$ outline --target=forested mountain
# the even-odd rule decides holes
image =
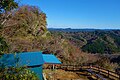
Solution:
[[[68,40],[80,49],[85,52],[92,53],[98,53],[105,54],[103,53],[111,54],[118,53],[116,54],[120,53],[120,30],[93,30],[95,29],[91,30],[87,30],[88,29],[84,30],[75,30],[75,33],[73,29],[73,31],[69,31],[65,30],[67,31],[49,30],[54,34],[58,33],[59,34],[63,37]]]
[[[104,30],[88,29],[76,30],[78,29],[71,30],[73,29],[61,30],[47,29],[47,23],[46,19],[47,17],[45,13],[43,11],[36,7],[27,5],[19,6],[13,1],[15,0],[10,0],[10,2],[7,0],[2,0],[3,3],[0,3],[0,51],[0,55],[4,54],[20,52],[37,51],[43,51],[43,53],[50,54],[50,53],[54,54],[59,58],[62,63],[62,64],[69,65],[86,65],[90,64],[97,65],[101,66],[105,68],[114,70],[115,69],[119,66],[120,62],[118,61],[117,63],[117,61],[119,57],[114,59],[114,57],[112,58],[107,57],[109,56],[100,55],[105,53],[110,54],[120,53],[120,30]],[[28,80],[30,77],[28,76],[32,76],[31,73],[26,73],[26,75],[21,74],[14,78],[20,78],[20,75],[27,76]],[[9,5],[5,4],[6,1],[10,5],[12,1],[13,3],[10,8]],[[25,70],[21,69],[15,69],[19,72],[18,73]],[[8,73],[8,74],[11,78],[14,77],[14,72],[12,75]],[[4,6],[2,7],[1,8],[1,4]],[[27,72],[26,69],[25,72]],[[0,73],[1,74],[3,74],[4,73]],[[24,79],[24,77],[21,78]],[[99,53],[97,54],[94,53]],[[2,72],[3,68],[1,71]]]
[[[38,36],[43,36],[41,35],[47,34],[47,30],[46,25],[47,24],[46,19],[46,14],[39,10],[37,7],[33,6],[29,6],[25,5],[20,7],[16,10],[12,11],[9,13],[10,15],[8,19],[7,21],[6,19],[6,21],[2,27],[0,31],[1,31],[0,35],[5,38],[5,39],[9,46],[9,52],[16,52],[23,51],[34,48],[33,46],[35,46],[34,43],[34,42]],[[2,17],[6,17],[7,13],[3,13],[2,16]]]
[[[65,52],[66,50],[71,51],[63,54],[64,58],[59,57],[65,62],[68,61],[72,62],[72,64],[88,65],[90,64],[94,65],[98,65],[107,69],[111,69],[113,70],[117,68],[118,68],[118,67],[120,63],[119,58],[120,54],[119,56],[120,50],[120,30],[94,30],[90,31],[84,30],[86,31],[82,30],[84,31],[81,30],[76,32],[75,30],[75,33],[73,29],[73,31],[66,31],[68,30],[63,31],[59,30],[61,31],[52,30],[52,32],[50,29],[50,32],[52,36],[57,38],[58,36],[59,38],[59,40],[65,40],[70,43],[69,44],[65,45],[69,47],[69,48],[65,47],[63,48]],[[75,47],[70,47],[69,46],[73,46]],[[69,58],[68,56],[69,53]]]
[[[6,17],[6,15],[10,14],[9,18],[8,18],[2,26],[0,30],[1,31],[0,34],[2,38],[1,39],[1,45],[4,41],[7,45],[6,44],[7,48],[3,53],[13,53],[20,52],[37,51],[43,51],[45,53],[52,53],[56,55],[63,63],[64,64],[71,64],[75,61],[74,65],[75,64],[79,63],[80,64],[86,61],[87,60],[83,61],[80,62],[76,60],[80,59],[78,60],[84,59],[83,55],[81,54],[84,53],[75,46],[71,44],[69,40],[64,39],[59,35],[55,35],[57,36],[52,35],[47,29],[46,24],[47,26],[46,18],[46,14],[41,11],[41,10],[34,6],[32,6],[24,5],[19,7],[15,10],[11,11],[8,13],[2,13],[2,18]],[[5,46],[0,46],[3,47],[5,48]]]
[[[1,43],[5,41],[7,48],[3,53],[13,53],[20,52],[37,51],[44,51],[42,52],[49,54],[47,53],[52,53],[56,55],[61,61],[64,64],[80,64],[94,62],[96,61],[96,56],[94,61],[92,59],[94,55],[90,55],[83,52],[76,46],[71,43],[69,39],[64,38],[60,35],[58,34],[55,35],[48,31],[46,25],[47,25],[46,18],[46,14],[42,12],[42,11],[37,8],[33,6],[24,5],[26,6],[22,6],[11,12],[10,16],[9,17],[2,26],[0,30],[1,32],[0,34],[2,38],[1,41]],[[2,16],[3,17],[4,17],[8,14],[3,13]],[[91,56],[91,58],[87,57],[90,56]],[[2,46],[0,47],[4,47],[4,48],[6,47]]]

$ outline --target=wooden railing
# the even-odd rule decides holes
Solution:
[[[102,75],[104,75],[108,77],[109,78],[113,77],[114,78],[117,80],[120,80],[120,74],[116,73],[116,72],[105,69],[101,67],[93,66],[87,66],[73,65],[63,65],[59,66],[55,66],[56,69],[61,69],[71,71],[80,71],[81,69],[88,70],[86,69],[91,69],[91,70],[96,72]]]
[[[119,80],[120,80],[120,74],[116,73],[116,72],[105,69],[101,67],[92,66],[91,69],[95,70],[99,72],[99,74],[101,74],[105,75],[105,73],[108,77],[109,79],[110,77],[111,76],[118,79]]]

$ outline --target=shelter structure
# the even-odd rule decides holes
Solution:
[[[21,53],[9,54],[4,54],[0,59],[0,66],[4,66],[9,68],[12,67],[26,67],[32,71],[37,75],[40,80],[43,80],[43,73],[42,75],[43,71],[43,67],[42,69],[43,64],[47,63],[52,64],[61,64],[61,62],[57,59],[58,58],[54,56],[56,55],[50,54],[42,54],[42,52],[25,52]]]

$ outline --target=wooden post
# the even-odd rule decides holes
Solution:
[[[55,65],[53,63],[53,74],[52,77],[53,75],[53,80],[55,80]]]
[[[109,69],[108,71],[108,79],[109,77]]]
[[[82,65],[80,65],[81,70],[82,69]]]
[[[92,69],[92,68],[91,64],[89,68]]]
[[[100,67],[99,66],[95,68],[99,69],[98,70],[98,73],[100,73]]]
[[[119,80],[120,80],[120,74],[118,74],[119,76]]]
[[[100,73],[100,67],[98,65],[98,73]]]
[[[53,63],[53,71],[55,69],[55,65]]]
[[[99,79],[97,75],[97,79],[95,80],[98,80]]]

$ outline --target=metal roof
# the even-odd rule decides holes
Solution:
[[[50,54],[42,54],[44,62],[50,64],[48,63],[53,64],[61,64],[61,62],[54,56],[56,55]]]
[[[10,67],[13,66],[19,66],[17,67],[21,66],[19,67],[24,66],[35,66],[44,64],[44,59],[43,61],[42,53],[40,52],[25,52],[21,53],[11,54],[6,54],[1,57],[3,58],[0,58],[0,63],[5,65],[6,66]]]
[[[23,53],[9,54],[4,54],[0,59],[0,66],[13,67],[11,66],[16,67],[21,67],[25,66],[30,67],[37,67],[45,63],[56,64],[61,64],[61,63],[54,55],[50,54],[42,54],[42,52],[23,52]]]

